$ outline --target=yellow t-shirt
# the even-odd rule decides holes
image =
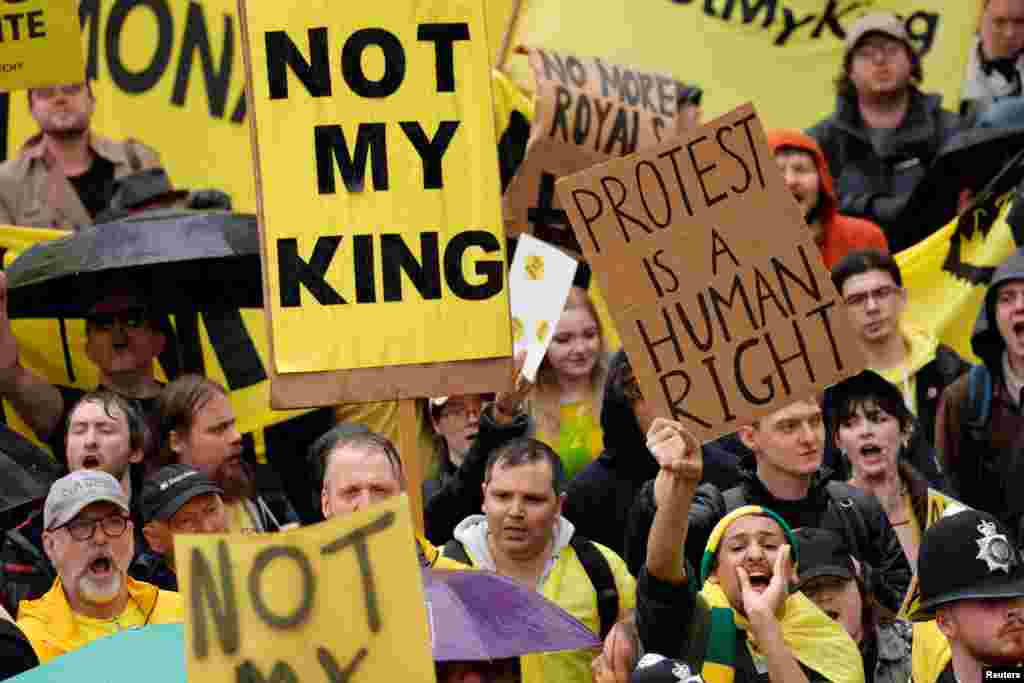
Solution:
[[[556,435],[538,433],[537,438],[545,443],[559,455],[563,463],[567,479],[571,480],[576,474],[597,458],[603,448],[603,431],[600,424],[599,416],[594,415],[592,403],[588,401],[577,401],[560,404],[560,432]]]
[[[72,612],[76,627],[74,640],[70,643],[69,651],[77,649],[95,640],[112,635],[127,629],[145,626],[145,616],[140,607],[133,600],[129,600],[123,612],[118,616],[112,619],[96,619]]]

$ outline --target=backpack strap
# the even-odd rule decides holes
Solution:
[[[992,376],[985,364],[981,363],[972,366],[968,372],[968,383],[967,404],[965,412],[965,422],[970,437],[977,442],[987,442],[987,430],[991,415],[991,407],[993,392]]]
[[[472,566],[472,562],[463,544],[456,539],[450,539],[443,547],[441,553],[445,557],[457,561],[468,566]]]
[[[574,535],[569,544],[575,552],[595,591],[600,622],[600,637],[603,641],[618,619],[619,609],[619,595],[612,571],[607,559],[594,543],[588,539],[579,535]]]

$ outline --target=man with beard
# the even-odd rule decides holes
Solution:
[[[882,230],[875,224],[866,220],[840,215],[832,178],[821,149],[813,138],[797,130],[775,130],[768,133],[768,141],[787,188],[793,195],[805,216],[806,223],[828,269],[853,250],[871,248],[887,251],[888,245]]]
[[[38,227],[75,229],[93,224],[95,217],[109,206],[115,179],[161,165],[156,151],[132,139],[117,142],[90,131],[91,118],[95,108],[95,99],[88,81],[58,86],[28,89],[29,110],[41,130],[26,142],[16,157],[0,165],[0,223]]]
[[[93,470],[79,470],[58,480],[47,495],[44,511],[44,546],[59,575],[52,588],[41,599],[23,602],[20,607],[18,625],[30,641],[41,664],[81,647],[92,641],[128,629],[154,624],[181,623],[185,617],[181,596],[130,578],[127,573],[134,546],[134,526],[130,517],[127,497],[118,482],[109,473]]]
[[[255,469],[243,456],[243,439],[237,428],[235,415],[225,388],[209,379],[196,375],[184,375],[166,386],[158,401],[161,450],[161,464],[177,463],[191,466],[205,474],[223,490],[223,500],[228,513],[230,531],[245,533],[277,531],[298,525],[298,519],[289,503],[274,512],[266,499],[258,494]]]
[[[964,124],[957,115],[942,108],[940,94],[922,94],[916,86],[924,79],[920,59],[911,43],[903,22],[893,14],[879,12],[865,15],[848,29],[842,69],[836,83],[838,96],[835,113],[808,131],[820,144],[832,175],[836,179],[840,213],[871,219],[883,227],[892,252],[897,252],[911,245],[921,236],[913,228],[913,217],[904,223],[902,214],[915,187],[921,182],[938,151]]]
[[[984,680],[983,669],[991,667],[1016,667],[1024,663],[1024,570],[1011,532],[990,514],[968,508],[938,521],[924,533],[917,566],[921,602],[910,618],[919,622],[935,619],[935,624],[950,643],[951,659],[938,678],[939,683],[980,683]]]

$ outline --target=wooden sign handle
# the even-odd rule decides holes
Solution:
[[[406,482],[406,491],[411,508],[413,522],[418,533],[424,534],[424,518],[422,494],[422,483],[425,477],[426,464],[425,459],[418,449],[419,424],[417,417],[417,399],[399,399],[399,450]]]

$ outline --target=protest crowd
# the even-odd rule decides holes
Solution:
[[[530,234],[580,261],[557,298],[561,310],[536,368],[519,352],[505,381],[491,388],[416,399],[416,437],[400,436],[398,401],[341,403],[285,440],[255,444],[234,393],[184,354],[188,316],[161,303],[166,284],[141,269],[111,269],[84,290],[85,356],[98,381],[87,387],[57,386],[31,367],[33,339],[15,326],[23,305],[49,306],[45,284],[21,296],[11,267],[0,273],[0,395],[22,431],[0,424],[0,679],[38,670],[124,631],[186,622],[196,574],[176,537],[219,534],[280,537],[368,512],[403,494],[419,509],[414,549],[427,595],[476,580],[493,595],[473,616],[502,639],[496,655],[470,656],[449,643],[470,637],[431,611],[434,672],[439,682],[612,683],[673,682],[977,683],[1024,665],[1024,383],[1024,246],[972,281],[980,296],[957,314],[971,328],[968,355],[908,318],[914,299],[928,297],[927,282],[908,286],[907,262],[898,257],[991,198],[994,183],[1018,198],[1024,183],[1024,0],[973,0],[983,7],[968,54],[960,107],[921,89],[923,63],[902,19],[879,10],[848,24],[833,108],[808,129],[768,128],[766,143],[840,300],[864,370],[777,405],[774,411],[709,438],[645,390],[640,358],[619,342],[614,298],[597,294],[601,266],[585,257],[569,226],[509,232],[508,264]],[[154,221],[151,230],[185,216],[231,214],[232,200],[210,168],[209,189],[177,190],[163,151],[135,138],[110,139],[92,125],[95,109],[108,106],[87,81],[27,90],[28,108],[39,130],[0,166],[0,226],[64,230],[81,237],[127,221]],[[522,117],[497,142],[502,191],[512,197],[538,128]],[[703,124],[699,84],[679,85],[671,113],[681,135]],[[716,139],[753,179],[754,165],[739,157],[740,128]],[[306,288],[331,261],[315,254],[301,274]],[[1001,213],[1015,235],[1024,228],[1024,202]],[[668,342],[645,335],[648,352],[669,356]],[[354,578],[330,590],[359,594],[364,589]],[[297,680],[265,671],[238,680]],[[321,343],[346,344],[345,332],[324,332]],[[716,248],[719,260],[738,260],[724,240]],[[957,174],[941,163],[955,149]],[[709,307],[698,294],[710,338]],[[762,323],[767,300],[757,289]]]

